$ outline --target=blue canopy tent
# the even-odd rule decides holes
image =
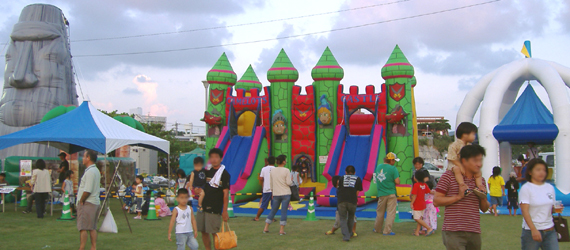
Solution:
[[[537,144],[552,144],[559,132],[558,128],[554,123],[552,114],[542,102],[530,84],[529,84],[521,95],[507,113],[502,120],[493,130],[493,136],[500,142],[508,142],[512,144],[526,144],[529,142],[533,142]]]
[[[79,107],[67,113],[36,125],[4,136],[0,136],[0,150],[23,143],[40,143],[55,147],[71,154],[87,149],[91,149],[104,154],[111,152],[116,149],[126,145],[134,145],[156,150],[169,154],[169,142],[154,136],[150,135],[128,126],[100,112],[88,102],[84,101]]]

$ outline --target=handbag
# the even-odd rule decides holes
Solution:
[[[555,229],[557,233],[558,237],[558,242],[570,242],[570,237],[568,227],[568,223],[566,219],[564,218],[559,214],[558,217],[554,217],[553,220],[555,225]]]
[[[237,237],[234,230],[232,232],[229,226],[229,223],[222,221],[222,231],[215,234],[215,239],[214,237],[215,245],[215,249],[223,250],[225,249],[229,249],[237,247]],[[227,225],[228,231],[224,230]]]
[[[290,186],[291,194],[291,199],[289,200],[294,201],[300,201],[300,199],[299,190],[297,186],[293,185],[294,186]]]

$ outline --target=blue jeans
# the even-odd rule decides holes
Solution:
[[[185,250],[186,248],[186,244],[190,249],[194,250],[197,250],[199,246],[197,241],[194,237],[194,232],[190,232],[186,233],[176,233],[176,238],[177,250]]]
[[[290,200],[291,199],[291,195],[285,195],[281,196],[273,196],[272,202],[271,205],[272,206],[271,211],[268,216],[266,220],[266,223],[271,224],[279,208],[279,205],[281,205],[281,212],[280,225],[284,226],[286,225],[287,217],[287,212]]]
[[[539,248],[543,250],[559,250],[558,239],[558,235],[555,230],[547,231],[540,231],[542,238],[542,242],[538,242],[533,240],[531,230],[522,229],[521,238],[521,250],[538,250]]]

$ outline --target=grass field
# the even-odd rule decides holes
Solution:
[[[358,237],[348,242],[343,242],[340,230],[334,235],[327,236],[323,233],[330,229],[334,221],[330,220],[320,220],[316,222],[307,222],[300,219],[290,219],[286,228],[287,236],[278,236],[278,223],[272,224],[269,234],[262,234],[264,222],[253,222],[250,217],[238,217],[230,219],[231,229],[235,231],[238,237],[238,249],[300,249],[304,248],[317,249],[418,249],[426,250],[433,249],[443,249],[440,231],[429,237],[417,237],[410,235],[417,224],[410,222],[396,223],[393,229],[397,236],[384,236],[372,233],[373,221],[359,221],[357,227]],[[73,249],[77,249],[79,245],[79,235],[76,229],[76,221],[68,222],[55,220],[60,214],[61,206],[57,206],[57,210],[52,217],[48,215],[43,219],[37,219],[35,214],[22,214],[20,207],[18,212],[14,212],[13,204],[7,204],[5,213],[0,213],[0,249],[49,249]],[[169,217],[156,221],[132,220],[133,215],[128,215],[134,234],[130,234],[124,217],[119,207],[119,202],[113,199],[111,208],[119,229],[119,234],[99,233],[98,249],[140,250],[147,249],[176,249],[175,243],[167,240]],[[516,217],[502,216],[496,218],[490,215],[481,216],[482,229],[483,249],[520,249],[521,216]],[[570,249],[570,243],[561,243],[560,249]],[[204,249],[200,240],[200,249]],[[438,221],[441,227],[442,218]]]

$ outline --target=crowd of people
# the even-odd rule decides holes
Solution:
[[[420,156],[413,159],[411,199],[410,206],[412,217],[417,224],[412,236],[429,236],[438,230],[437,215],[440,207],[445,207],[443,226],[441,230],[443,243],[447,249],[482,249],[480,218],[480,211],[489,211],[497,217],[505,195],[510,216],[515,216],[520,206],[523,217],[521,240],[522,249],[558,249],[557,237],[552,218],[553,208],[556,198],[553,186],[546,182],[548,168],[544,161],[536,157],[521,160],[524,167],[522,180],[512,171],[507,182],[501,177],[501,167],[494,167],[487,183],[481,174],[482,160],[486,153],[484,148],[473,144],[478,127],[470,123],[461,123],[456,130],[457,140],[448,147],[448,168],[437,184],[424,165],[424,161]],[[230,193],[230,175],[222,163],[223,153],[221,149],[215,148],[209,151],[209,169],[205,168],[204,159],[198,156],[194,160],[194,170],[187,176],[183,170],[177,171],[176,194],[177,206],[171,211],[162,197],[164,193],[159,192],[155,203],[159,217],[171,216],[168,239],[173,241],[172,232],[173,227],[177,249],[198,249],[198,232],[202,233],[201,240],[206,249],[212,249],[212,240],[221,229],[222,221],[227,222],[229,217],[227,212]],[[258,177],[263,191],[258,211],[253,221],[259,221],[263,213],[271,205],[271,210],[265,219],[263,233],[270,233],[271,223],[278,221],[274,218],[280,210],[279,235],[286,235],[287,215],[291,201],[299,200],[299,187],[303,181],[302,166],[292,166],[291,171],[287,167],[287,155],[268,156]],[[90,236],[92,249],[96,248],[97,236],[96,227],[100,204],[99,194],[101,174],[96,165],[97,151],[85,150],[82,164],[87,167],[81,179],[76,199],[73,193],[73,175],[64,153],[60,154],[62,161],[58,172],[62,190],[70,195],[72,210],[77,211],[77,227],[80,233],[80,249],[84,249]],[[388,236],[396,236],[392,228],[397,213],[398,199],[396,186],[401,183],[399,172],[395,165],[399,160],[396,154],[389,152],[383,159],[383,164],[378,165],[373,176],[378,198],[373,232]],[[337,207],[335,223],[325,235],[333,235],[339,228],[344,242],[356,236],[356,211],[359,194],[363,189],[362,179],[356,175],[355,166],[347,165],[343,175],[332,177],[332,183],[336,189]],[[28,207],[23,213],[29,213],[35,200],[37,218],[43,218],[48,194],[52,192],[51,175],[46,169],[46,162],[40,159],[36,161],[29,186]],[[125,198],[125,209],[133,208],[137,214],[136,219],[142,218],[144,198],[143,176],[137,176],[134,183],[124,191],[135,199]],[[193,211],[192,205],[193,197],[199,197],[197,211]],[[531,147],[531,154],[538,155]],[[486,199],[489,190],[490,202]]]

